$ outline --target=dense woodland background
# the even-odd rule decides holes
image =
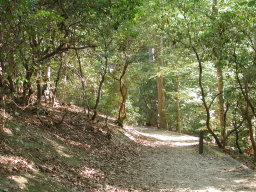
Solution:
[[[4,111],[7,104],[12,103],[21,109],[36,106],[39,110],[41,105],[46,103],[53,106],[74,104],[83,107],[85,115],[92,120],[96,119],[98,113],[117,118],[116,123],[120,125],[124,123],[146,125],[193,134],[197,134],[201,130],[206,130],[208,140],[213,141],[221,148],[228,148],[240,153],[244,153],[253,156],[256,160],[255,128],[256,108],[256,17],[255,0],[117,0],[55,0],[0,0],[0,69],[1,107],[2,111],[1,120],[2,126],[5,120]]]

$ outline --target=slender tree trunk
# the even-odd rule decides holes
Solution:
[[[52,106],[56,105],[55,104],[55,100],[57,96],[58,88],[59,83],[61,75],[61,72],[63,68],[63,57],[65,57],[65,53],[62,53],[60,57],[60,61],[59,68],[57,73],[57,77],[54,84],[55,84],[53,91],[52,100]]]
[[[11,53],[11,56],[10,56],[8,64],[9,64],[7,68],[7,75],[8,73],[7,80],[8,78],[11,93],[15,93],[16,91],[14,82],[15,72],[15,65],[16,67],[13,55]]]
[[[4,63],[1,56],[3,55],[0,55],[0,63],[1,65],[0,69],[1,67],[0,75],[1,87],[3,88],[7,88],[8,87],[5,81],[4,77],[4,73],[6,73],[6,72],[5,68]]]
[[[121,101],[119,107],[118,116],[117,120],[119,121],[121,126],[123,125],[123,121],[126,117],[126,108],[125,103],[126,105],[127,92],[127,88],[124,82],[123,83],[123,79],[125,75],[127,70],[130,63],[130,61],[129,63],[127,59],[124,64],[122,72],[118,80],[119,80],[119,88],[121,95]]]
[[[256,145],[254,135],[254,130],[252,122],[252,116],[249,111],[249,107],[248,104],[247,104],[245,112],[246,119],[247,121],[247,125],[249,129],[249,136],[251,143],[253,151],[254,161],[256,161]]]
[[[177,118],[177,131],[180,132],[181,132],[182,128],[182,118],[181,114],[180,101],[180,78],[178,74],[176,77],[176,102]]]
[[[126,109],[125,105],[127,96],[127,89],[125,85],[123,84],[125,83],[120,82],[120,91],[121,95],[122,99],[121,97],[121,102],[119,106],[118,116],[118,120],[121,121],[126,118]]]
[[[31,70],[26,62],[24,65],[24,66],[26,70],[25,80],[23,82],[23,91],[22,95],[23,93],[22,103],[25,105],[27,105],[29,101],[30,96],[31,96],[33,91],[32,90],[32,86],[31,79],[34,72],[32,69]]]
[[[86,91],[86,84],[84,76],[84,72],[83,72],[81,60],[77,50],[75,50],[77,59],[78,61],[79,67],[80,79],[82,87],[82,92],[83,92],[82,96],[83,100],[84,109],[86,112],[86,107],[87,109],[88,114],[87,112],[88,117],[90,113],[90,108],[87,100]]]
[[[160,75],[158,75],[156,79],[157,83],[157,87],[158,105],[158,113],[159,127],[161,128],[168,129],[168,126],[166,118],[166,113],[165,106],[166,108],[165,100],[164,85],[164,81],[162,76]],[[156,54],[156,59],[158,66],[160,72],[160,66],[163,66],[163,58],[162,60],[163,52],[163,42],[162,37],[161,39],[158,46]]]
[[[218,102],[218,114],[219,124],[221,135],[221,142],[224,148],[225,148],[226,144],[226,129],[225,124],[224,99],[224,90],[223,75],[222,68],[221,64],[219,60],[219,56],[215,49],[214,48],[213,53],[217,60],[215,63],[215,67],[217,72],[218,92],[218,98],[217,96]],[[217,3],[218,5],[218,0],[213,0],[213,4],[212,11],[214,15],[214,19],[215,21],[215,16],[217,16],[218,12]],[[219,36],[221,36],[220,34]]]
[[[36,82],[37,86],[37,104],[40,105],[41,105],[42,96],[42,92],[41,79],[41,72],[37,72],[37,78]]]
[[[3,75],[3,70],[0,66],[0,88],[4,88],[5,86]],[[1,60],[0,58],[1,66],[2,64]]]
[[[242,152],[240,145],[239,144],[239,133],[237,129],[236,129],[235,133],[236,137],[236,146],[237,148],[239,153],[242,154],[243,154],[243,150]]]
[[[45,69],[44,74],[44,84],[42,89],[42,93],[43,93],[45,98],[45,102],[51,101],[52,96],[51,85],[51,67],[49,66]]]
[[[65,96],[66,98],[65,92],[66,94],[65,89],[67,84],[67,80],[66,69],[64,69],[64,76],[62,84],[61,100],[62,103],[65,103]]]
[[[203,104],[204,107],[206,112],[207,117],[206,118],[206,127],[207,129],[214,138],[219,148],[223,148],[223,146],[216,134],[213,131],[210,124],[210,118],[211,120],[210,111],[210,105],[209,107],[206,101],[205,94],[205,93],[202,80],[203,70],[203,68],[202,63],[196,48],[194,47],[192,47],[193,50],[196,56],[197,62],[198,60],[199,72],[199,86],[201,93],[201,97]]]
[[[103,84],[105,80],[106,72],[104,72],[101,77],[101,78],[97,92],[97,96],[94,108],[93,107],[94,112],[93,115],[91,119],[94,120],[95,120],[95,119],[97,115],[97,110],[100,99],[102,87],[103,87]]]
[[[221,132],[221,141],[224,148],[226,145],[226,134],[225,119],[224,102],[224,98],[223,94],[224,92],[223,79],[223,75],[222,68],[220,64],[221,63],[216,63],[217,74],[218,82],[218,107],[219,121],[219,125]]]
[[[91,120],[95,120],[95,119],[97,115],[97,110],[100,100],[102,88],[104,83],[107,72],[108,64],[108,58],[106,55],[105,58],[104,70],[101,76],[101,78],[97,92],[97,96],[95,104],[93,110],[93,115],[91,119]]]
[[[3,100],[1,101],[3,105],[3,111],[2,115],[3,117],[2,121],[2,125],[0,125],[0,137],[2,133],[3,133],[5,125],[6,117],[6,96],[7,95],[3,94],[1,99]]]

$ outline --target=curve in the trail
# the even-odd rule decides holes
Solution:
[[[198,153],[198,139],[199,138],[167,131],[144,127],[126,127],[127,133],[129,137],[137,142],[139,142],[144,146],[141,152],[139,176],[135,180],[134,186],[132,191],[151,191],[156,192],[165,191],[163,192],[172,191],[178,192],[189,191],[193,191],[204,192],[208,191],[217,192],[249,191],[253,192],[256,191],[256,184],[255,173],[230,157],[224,156],[218,156],[211,152],[206,152],[200,156]]]

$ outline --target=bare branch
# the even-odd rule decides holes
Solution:
[[[94,45],[87,45],[79,47],[66,46],[66,45],[67,44],[63,43],[59,45],[55,50],[50,53],[47,54],[38,60],[40,62],[52,57],[56,55],[57,54],[70,50],[78,50],[90,48],[94,48],[98,46]]]
[[[210,110],[211,106],[215,100],[219,95],[223,94],[223,92],[221,92],[217,94],[212,98],[212,100],[209,105],[208,107]]]

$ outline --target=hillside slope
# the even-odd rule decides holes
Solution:
[[[256,191],[256,179],[254,171],[221,152],[215,153],[211,146],[207,147],[204,154],[198,155],[198,138],[165,130],[161,130],[148,127],[129,127],[121,128],[115,125],[111,119],[107,122],[102,115],[94,122],[88,121],[81,109],[75,106],[57,107],[53,108],[45,106],[38,110],[34,108],[19,110],[14,106],[8,105],[5,115],[4,128],[0,135],[0,192],[14,192],[18,191],[39,192],[127,192],[170,192],[199,191],[203,192],[210,191]]]
[[[5,117],[4,129],[0,136],[0,191],[33,191],[37,192],[44,191],[101,191],[106,187],[106,183],[111,184],[108,188],[116,189],[115,183],[126,183],[129,177],[134,178],[130,173],[127,177],[128,169],[132,162],[134,168],[138,153],[136,149],[137,144],[126,137],[122,129],[110,123],[106,123],[103,119],[96,122],[91,122],[86,118],[81,109],[75,106],[50,108],[45,106],[39,110],[31,109],[21,110],[14,106],[9,105],[5,112]],[[122,187],[118,187],[122,192]],[[127,169],[127,172],[122,171]]]

